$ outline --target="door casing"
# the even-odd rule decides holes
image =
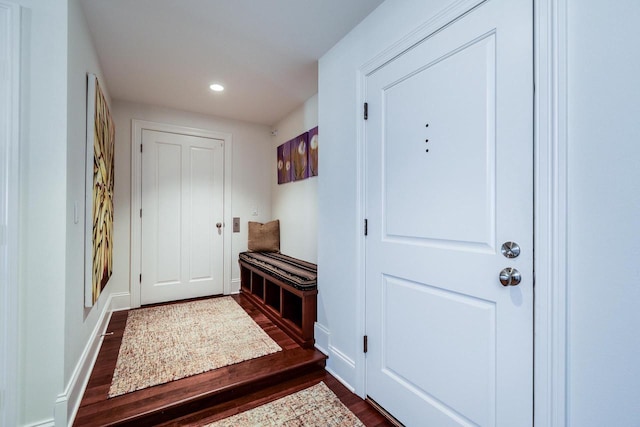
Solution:
[[[130,284],[131,308],[140,307],[141,242],[141,224],[140,211],[142,204],[141,184],[142,174],[141,164],[142,158],[140,148],[142,141],[142,130],[149,130],[223,140],[224,144],[224,219],[223,223],[224,233],[224,244],[223,292],[226,296],[231,293],[231,280],[232,264],[231,253],[232,235],[230,227],[232,223],[231,189],[232,177],[232,135],[228,133],[207,130],[133,119],[131,140],[133,144],[131,163],[131,244],[130,263],[131,267]]]
[[[10,2],[0,1],[0,20],[7,26],[1,30],[0,42],[5,53],[4,61],[5,67],[1,82],[3,95],[0,103],[4,103],[0,120],[0,196],[6,204],[0,202],[0,240],[0,284],[0,314],[2,327],[0,331],[0,376],[3,380],[0,389],[3,401],[0,407],[0,425],[17,425],[20,402],[19,396],[18,359],[18,350],[20,346],[19,327],[19,263],[20,259],[19,242],[19,209],[20,179],[19,174],[20,124],[21,42],[21,6]]]

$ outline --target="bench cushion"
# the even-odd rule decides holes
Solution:
[[[309,290],[317,288],[317,265],[279,253],[271,252],[244,252],[239,254],[239,259],[254,267],[287,283],[300,290]]]

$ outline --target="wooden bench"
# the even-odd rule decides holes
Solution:
[[[242,252],[239,257],[241,284],[241,291],[253,304],[300,345],[305,348],[312,348],[315,342],[314,337],[314,324],[316,320],[317,306],[317,265],[278,253],[258,252]]]

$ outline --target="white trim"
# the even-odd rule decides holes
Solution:
[[[355,362],[344,353],[337,348],[329,344],[328,351],[329,358],[325,369],[349,389],[350,391],[355,392],[355,388],[353,386],[356,374],[356,367]]]
[[[113,312],[129,308],[130,297],[129,293],[123,292],[110,294],[98,321],[95,326],[66,387],[64,392],[57,397],[55,415],[56,425],[65,425],[72,426],[98,355],[103,341],[103,335],[106,331]]]
[[[363,104],[366,100],[366,75],[359,69],[357,75],[356,96],[358,101],[356,107],[356,146],[356,198],[359,202],[356,206],[356,221],[357,219],[356,230],[363,230],[365,219],[367,215],[366,208],[366,162],[365,155],[366,123],[363,119]],[[356,244],[355,265],[358,266],[356,273],[356,299],[358,303],[355,308],[356,330],[355,343],[361,343],[366,333],[366,239],[363,232],[359,231]],[[366,395],[366,356],[358,344],[355,359],[355,383],[353,387],[357,395],[364,399]]]
[[[328,367],[324,369],[341,383],[346,388],[351,392],[355,394],[355,390],[353,386],[347,382],[337,373],[330,368]]]
[[[54,426],[63,426],[68,425],[68,400],[66,394],[61,394],[57,396],[54,406]]]
[[[231,283],[230,290],[229,294],[240,294],[241,280],[240,278],[235,278],[231,280]]]
[[[330,331],[323,325],[315,321],[314,326],[314,331],[315,343],[314,347],[325,355],[329,355],[329,343]]]
[[[567,269],[567,128],[568,119],[567,102],[567,0],[535,0],[535,104],[535,243],[536,252],[534,266],[536,276],[534,329],[536,333],[534,340],[534,425],[541,427],[559,427],[567,425]]]
[[[140,292],[139,277],[141,269],[141,221],[139,214],[141,207],[141,164],[142,158],[139,147],[142,142],[142,133],[144,129],[148,130],[224,140],[224,228],[224,244],[223,293],[227,295],[231,294],[232,286],[231,274],[232,270],[232,237],[231,228],[225,226],[232,223],[232,157],[233,147],[232,134],[228,133],[134,119],[132,119],[132,132],[131,139],[132,143],[131,176],[131,271],[130,281],[131,305],[134,309],[140,306]]]
[[[25,427],[56,427],[56,424],[53,418],[45,420],[43,420],[38,422],[25,425]]]
[[[3,23],[0,27],[5,34],[2,39],[5,45],[2,49],[6,52],[6,58],[0,58],[0,81],[6,90],[7,98],[0,101],[6,103],[0,111],[6,108],[0,122],[4,124],[0,130],[0,168],[2,175],[0,179],[0,241],[0,283],[4,284],[0,289],[0,323],[4,327],[0,332],[0,376],[3,380],[0,390],[2,397],[0,404],[0,425],[17,425],[19,407],[18,388],[19,309],[18,275],[19,253],[19,180],[20,100],[20,54],[21,8],[17,4],[0,1],[0,9]]]

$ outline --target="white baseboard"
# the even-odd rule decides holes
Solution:
[[[69,381],[64,393],[58,396],[56,403],[55,426],[62,426],[67,425],[71,427],[76,415],[102,343],[103,339],[102,335],[105,333],[113,311],[118,311],[130,308],[130,294],[127,292],[111,293],[99,318]]]
[[[52,419],[48,419],[50,420],[45,420],[35,423],[28,424],[23,427],[55,427],[56,425],[54,420]]]
[[[329,357],[325,369],[353,393],[355,391],[356,367],[355,361],[334,346],[330,345],[330,330],[320,323],[316,322],[314,326],[315,348]]]
[[[355,389],[335,372],[329,367],[326,367],[325,370],[335,378],[351,392],[355,394]]]
[[[353,393],[355,389],[354,385],[355,383],[356,375],[355,362],[335,347],[329,345],[329,357],[326,370],[335,377]]]
[[[355,390],[353,380],[355,377],[355,362],[334,347],[329,346],[329,357],[326,370],[354,394]],[[352,381],[350,381],[344,376],[350,376]]]
[[[109,308],[108,308],[110,312],[118,311],[127,310],[131,308],[131,296],[129,292],[121,292],[119,293],[115,293],[111,294],[109,304],[107,304]]]
[[[315,348],[324,354],[328,356],[329,354],[329,339],[330,331],[324,326],[316,322],[314,324],[314,328]]]
[[[237,279],[232,279],[230,285],[230,294],[238,294],[240,291],[241,283],[241,279],[239,278],[235,278]]]

